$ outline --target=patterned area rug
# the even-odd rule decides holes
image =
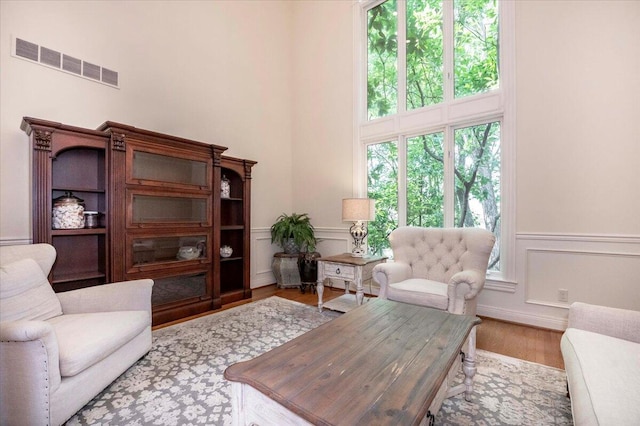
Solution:
[[[445,400],[435,420],[436,425],[476,426],[483,425],[573,425],[570,400],[566,395],[566,375],[564,370],[554,368],[505,356],[490,352],[477,350],[477,372],[474,378],[474,388],[471,402],[467,402],[462,394]],[[461,383],[464,376],[461,372],[458,377]]]
[[[340,315],[329,310],[319,313],[317,308],[276,297],[266,299],[154,331],[153,346],[149,354],[133,366],[68,421],[68,425],[231,425],[230,386],[222,376],[226,367],[234,363],[250,359],[284,343]],[[478,369],[472,402],[466,402],[461,396],[446,400],[436,419],[437,425],[517,425],[572,424],[569,401],[565,396],[564,371],[480,351],[478,355]]]

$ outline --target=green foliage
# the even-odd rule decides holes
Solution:
[[[498,9],[496,0],[465,0],[455,2],[454,10],[455,16],[455,44],[454,51],[455,65],[454,69],[455,83],[455,98],[478,94],[498,87]]]
[[[456,151],[455,156],[455,225],[459,227],[483,227],[499,235],[500,172],[500,126],[498,122],[486,124],[455,130]]]
[[[442,227],[444,223],[444,174],[443,133],[435,133],[411,138],[407,142],[407,225],[426,227]]]
[[[310,219],[307,213],[300,214],[292,213],[290,216],[283,213],[277,219],[270,229],[271,235],[271,243],[275,243],[284,248],[284,245],[287,240],[292,239],[298,247],[310,251],[314,251],[317,241],[315,237],[314,229],[311,224]]]
[[[376,200],[376,219],[368,224],[369,233],[367,239],[368,245],[372,253],[381,254],[382,250],[389,247],[388,238],[389,233],[398,226],[398,166],[397,161],[398,155],[396,142],[387,142],[368,146],[367,156],[368,172],[368,197]]]
[[[407,110],[418,108],[443,102],[443,43],[442,24],[443,16],[441,0],[407,0],[407,9],[406,55],[407,59]]]
[[[368,18],[368,68],[367,91],[368,114],[370,119],[397,113],[397,23],[395,16],[397,6],[395,0],[389,0],[369,10]]]
[[[455,179],[454,206],[454,221],[456,226],[478,226],[491,230],[500,239],[500,122],[495,122],[454,130],[455,153],[453,162]],[[453,45],[453,92],[455,98],[474,95],[499,87],[498,74],[498,0],[454,0]],[[444,79],[443,0],[406,0],[406,109],[410,110],[444,102]],[[406,224],[418,226],[444,226],[444,133],[436,132],[407,139],[406,152]],[[368,40],[367,103],[369,120],[397,113],[398,75],[397,0],[389,0],[368,11]],[[377,201],[376,220],[369,223],[368,243],[372,252],[380,254],[388,247],[388,234],[398,226],[398,184],[399,170],[397,141],[368,145],[368,196]],[[490,261],[490,267],[496,268],[499,261],[499,242]]]

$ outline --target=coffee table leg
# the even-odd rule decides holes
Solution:
[[[476,365],[476,326],[474,326],[471,331],[468,340],[468,350],[466,355],[465,355],[462,368],[465,376],[464,382],[465,386],[465,401],[471,401],[471,396],[473,388],[473,378],[477,372]]]

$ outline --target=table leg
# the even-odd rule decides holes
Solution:
[[[471,401],[471,396],[473,388],[473,378],[476,373],[476,336],[476,326],[474,326],[471,331],[468,340],[468,350],[466,355],[465,355],[462,368],[465,376],[464,382],[465,388],[465,401]]]
[[[357,280],[356,283],[356,301],[358,306],[362,305],[364,297],[364,294],[362,280]]]
[[[356,285],[356,305],[358,306],[362,305],[362,301],[364,300],[364,287],[362,284],[362,269],[361,267],[357,267],[355,271],[356,275],[354,281]]]
[[[318,304],[319,312],[322,312],[323,306],[323,301],[324,285],[323,283],[324,279],[318,279],[316,289],[318,297]]]

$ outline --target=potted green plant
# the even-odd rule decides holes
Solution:
[[[288,215],[283,213],[277,219],[270,229],[271,233],[271,242],[277,244],[282,247],[285,253],[290,254],[294,254],[298,253],[303,249],[308,252],[315,251],[316,241],[313,227],[311,224],[310,219],[307,213],[300,214],[294,213]]]

